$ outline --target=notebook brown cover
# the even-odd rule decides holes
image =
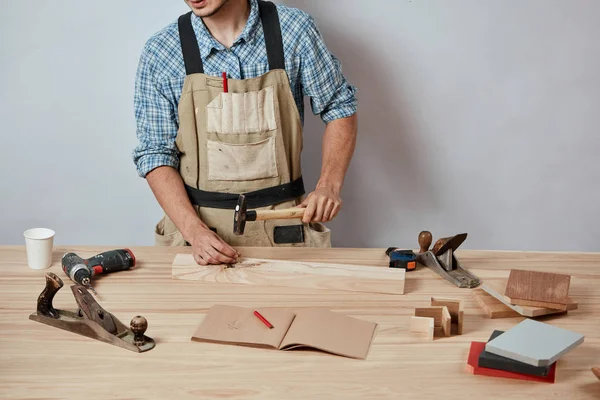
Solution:
[[[255,309],[273,325],[272,329],[268,328],[261,320],[254,315],[254,309],[222,305],[214,305],[191,338],[195,341],[231,344],[287,350],[302,348],[310,348],[350,358],[365,359],[369,351],[375,332],[377,324],[361,320],[323,309],[312,308],[296,311],[281,309]]]

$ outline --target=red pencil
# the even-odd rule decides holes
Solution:
[[[228,87],[227,74],[226,72],[222,72],[223,84],[223,89],[224,93],[227,93],[228,91]]]
[[[268,328],[273,329],[273,325],[262,316],[258,311],[254,311],[254,315],[258,317]]]

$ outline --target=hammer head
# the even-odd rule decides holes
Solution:
[[[247,213],[246,199],[244,195],[240,195],[235,209],[234,216],[234,223],[233,230],[234,234],[239,235],[243,235],[245,229]]]

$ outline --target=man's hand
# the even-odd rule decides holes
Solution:
[[[333,220],[341,208],[342,202],[340,196],[345,175],[356,144],[357,126],[357,117],[355,113],[352,117],[336,119],[328,123],[323,137],[322,162],[321,174],[314,192],[310,193],[307,197],[299,206],[306,208],[303,218],[303,223],[316,222],[327,222]]]
[[[225,242],[214,231],[202,226],[198,226],[193,232],[188,242],[191,244],[194,258],[199,265],[222,264],[229,264],[237,262],[237,258],[239,257],[239,253]]]
[[[312,192],[306,198],[298,207],[306,208],[302,221],[307,224],[312,221],[319,222],[327,222],[333,220],[341,208],[342,202],[339,193],[330,187],[324,186],[322,187],[318,187]]]

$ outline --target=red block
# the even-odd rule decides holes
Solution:
[[[540,382],[553,383],[555,382],[556,368],[556,363],[553,364],[547,377],[542,377],[506,371],[480,367],[478,365],[479,356],[485,349],[486,342],[471,342],[470,352],[468,358],[468,370],[475,375],[481,375],[513,379],[533,381]]]

